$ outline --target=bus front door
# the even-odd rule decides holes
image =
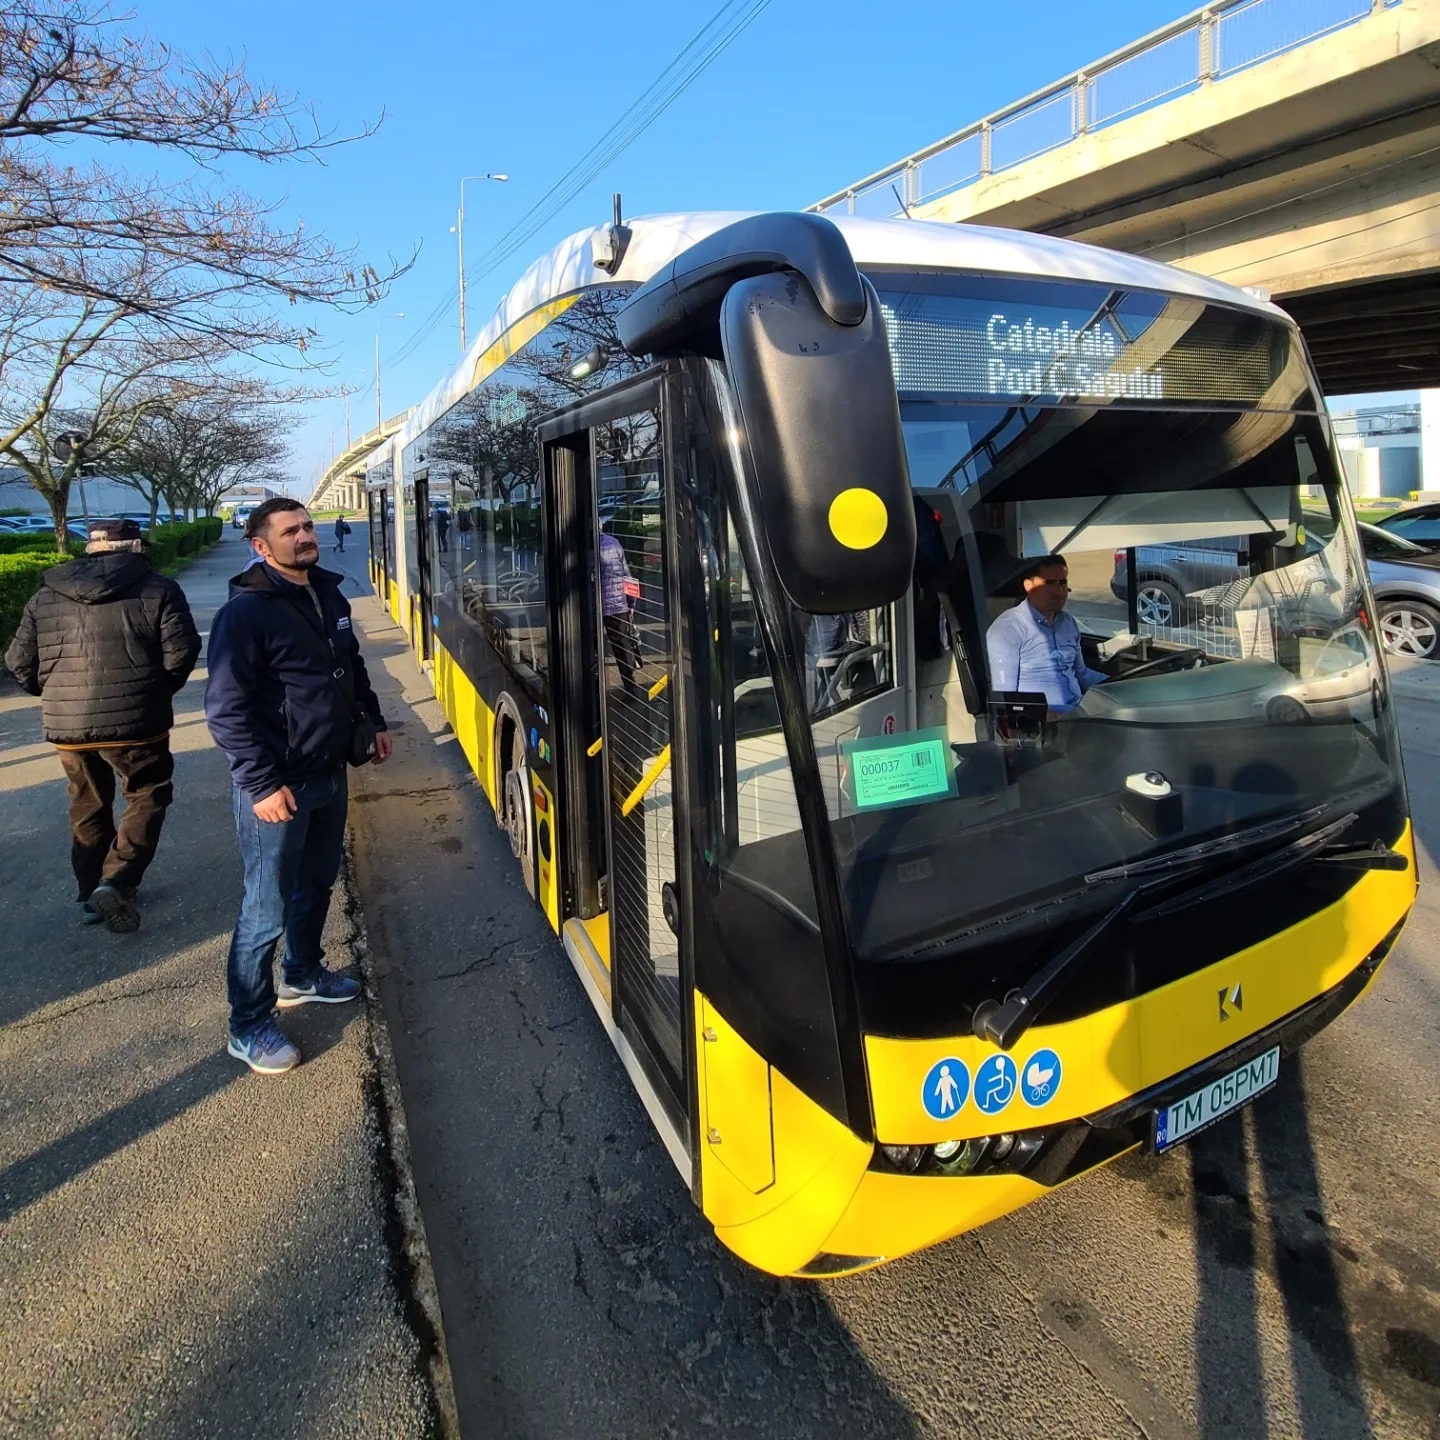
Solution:
[[[640,390],[648,403],[637,409],[636,393],[586,406],[574,417],[585,426],[546,440],[546,465],[557,598],[556,636],[575,681],[562,692],[559,720],[567,760],[569,901],[585,925],[606,965],[613,1019],[641,1062],[680,1136],[688,1133],[685,1069],[692,1003],[680,950],[677,842],[683,843],[672,758],[675,646],[671,612],[666,463],[661,425],[661,385],[657,382]],[[575,571],[573,587],[562,583],[567,569]]]

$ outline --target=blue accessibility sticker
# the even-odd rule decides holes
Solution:
[[[997,1053],[986,1060],[977,1070],[975,1078],[975,1101],[980,1110],[987,1115],[997,1114],[1007,1106],[1015,1094],[1017,1082],[1017,1072],[1015,1064],[1008,1055]]]
[[[1033,1108],[1039,1108],[1049,1103],[1058,1092],[1063,1076],[1063,1067],[1059,1056],[1053,1049],[1045,1048],[1035,1052],[1026,1063],[1021,1074],[1021,1093],[1026,1104]]]
[[[927,1113],[935,1120],[947,1120],[960,1113],[968,1100],[970,1089],[970,1076],[966,1064],[953,1057],[948,1057],[935,1063],[927,1074],[922,1087],[922,1103]]]

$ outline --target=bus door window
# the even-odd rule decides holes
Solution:
[[[825,715],[886,689],[893,683],[889,617],[885,610],[872,610],[838,614],[806,616],[804,649],[812,715]]]
[[[671,762],[672,628],[667,595],[665,481],[658,413],[646,411],[599,425],[592,432],[596,517],[596,645],[603,658],[600,677],[604,720],[604,756],[608,784],[610,841],[608,894],[618,1007],[636,1020],[671,1073],[673,1089],[680,1095],[682,1017],[679,946],[665,915],[665,888],[676,880],[674,773]]]
[[[453,501],[453,483],[449,475],[432,477],[428,491],[427,553],[429,565],[429,615],[432,624],[436,611],[435,599],[450,590],[449,553],[450,512]]]
[[[367,495],[367,511],[369,552],[372,572],[378,568],[383,551],[383,532],[380,507],[383,497],[376,490],[368,490]]]

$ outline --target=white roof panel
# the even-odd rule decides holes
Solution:
[[[1285,312],[1247,292],[1201,275],[1139,257],[1068,240],[993,227],[912,220],[827,215],[845,237],[857,265],[951,270],[1064,279],[1161,291],[1253,310],[1283,320]],[[715,211],[642,217],[626,222],[633,234],[619,271],[612,277],[592,265],[591,239],[609,227],[597,226],[573,234],[524,272],[470,346],[461,364],[425,398],[397,435],[398,448],[408,444],[469,391],[477,360],[515,324],[543,304],[592,286],[645,281],[687,248],[719,229],[756,213]]]

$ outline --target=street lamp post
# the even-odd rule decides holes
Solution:
[[[380,343],[380,334],[378,329],[375,333],[375,362],[376,428],[379,429],[383,424],[381,392]],[[406,312],[394,312],[394,318],[405,318]],[[347,436],[348,434],[348,399],[347,401]]]
[[[461,351],[463,356],[467,347],[466,312],[465,308],[466,292],[463,245],[464,205],[464,186],[467,181],[476,180],[486,180],[500,182],[507,182],[509,178],[508,174],[500,173],[488,173],[483,175],[474,175],[462,177],[460,184],[460,201],[456,224],[459,280],[459,316]]]

